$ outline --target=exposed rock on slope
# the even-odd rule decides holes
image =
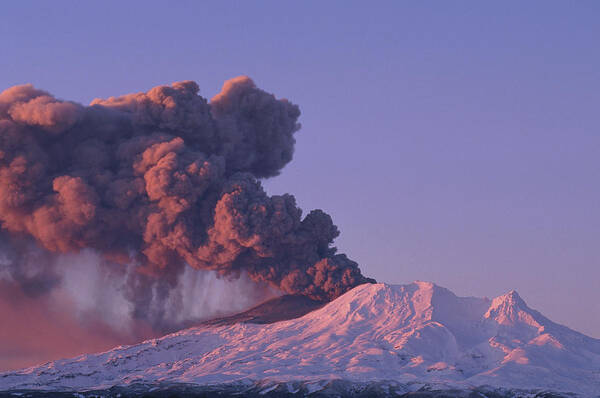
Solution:
[[[241,313],[229,316],[217,318],[204,322],[203,325],[208,326],[215,326],[232,325],[238,323],[244,323],[265,324],[298,318],[325,305],[325,302],[316,301],[301,295],[284,295],[266,301],[248,310]]]

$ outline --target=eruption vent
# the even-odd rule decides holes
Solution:
[[[0,251],[0,273],[33,294],[41,294],[60,283],[55,271],[57,255],[91,249],[101,254],[102,262],[114,273],[115,264],[135,265],[135,272],[122,272],[137,316],[149,318],[147,304],[149,295],[168,297],[187,265],[196,269],[213,270],[224,276],[235,277],[245,273],[254,281],[272,286],[285,293],[304,295],[318,301],[331,300],[357,285],[374,280],[362,276],[357,264],[330,246],[339,233],[330,216],[320,210],[313,210],[303,218],[292,195],[267,196],[258,179],[276,176],[292,158],[300,111],[296,105],[258,89],[249,77],[238,77],[225,83],[221,92],[209,102],[198,94],[199,88],[195,82],[187,81],[156,87],[147,92],[94,100],[89,107],[59,99],[30,85],[15,86],[0,93]]]

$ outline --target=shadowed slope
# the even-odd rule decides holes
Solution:
[[[325,305],[327,303],[313,300],[305,296],[297,295],[284,295],[266,301],[246,311],[233,315],[225,317],[217,318],[203,322],[201,325],[216,326],[232,325],[238,323],[266,324],[298,318]]]

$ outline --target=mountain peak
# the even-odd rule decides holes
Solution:
[[[331,302],[298,318],[265,324],[245,323],[203,325],[128,347],[119,347],[107,352],[58,361],[25,370],[0,374],[0,390],[45,388],[83,390],[134,383],[181,383],[201,385],[227,384],[266,380],[279,383],[339,379],[355,382],[392,380],[398,383],[441,383],[458,387],[487,385],[503,387],[556,389],[590,395],[600,390],[600,341],[555,324],[527,306],[515,290],[491,300],[471,297],[458,297],[449,290],[429,282],[417,281],[407,285],[367,284],[358,286]],[[285,310],[285,303],[299,304],[294,296],[267,303],[276,313]],[[246,318],[255,319],[255,309],[242,314]]]
[[[418,286],[418,288],[425,290],[433,290],[438,287],[438,286],[431,282],[427,281],[424,281],[416,280],[411,284]]]
[[[519,324],[524,325],[539,330],[543,329],[544,324],[552,323],[536,311],[531,309],[521,297],[516,290],[512,290],[505,294],[494,298],[488,310],[485,315],[486,318],[491,319],[501,325],[508,325],[513,326]]]
[[[503,296],[506,297],[508,299],[513,300],[523,301],[521,297],[515,289],[511,290]]]
[[[505,294],[497,297],[492,301],[491,307],[494,307],[504,305],[512,307],[517,307],[524,310],[529,308],[525,302],[521,297],[516,290],[513,289]]]

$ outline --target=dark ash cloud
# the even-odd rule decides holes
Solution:
[[[127,296],[135,305],[134,316],[159,323],[168,309],[151,311],[148,304],[153,296],[155,300],[167,299],[187,266],[214,271],[230,279],[246,273],[252,280],[291,294],[301,294],[320,301],[331,300],[353,287],[373,280],[363,276],[356,263],[336,251],[332,244],[339,233],[330,216],[319,210],[312,210],[304,218],[292,195],[267,196],[259,179],[278,175],[292,158],[300,111],[296,105],[259,89],[249,77],[238,77],[225,83],[221,92],[209,102],[198,94],[198,85],[192,80],[156,87],[147,92],[94,100],[89,107],[61,100],[30,85],[16,86],[0,92],[0,236],[4,258],[0,265],[13,281],[38,294],[58,284],[53,268],[57,255],[91,249],[101,254],[106,264],[136,264],[136,273],[121,273],[127,280]]]

